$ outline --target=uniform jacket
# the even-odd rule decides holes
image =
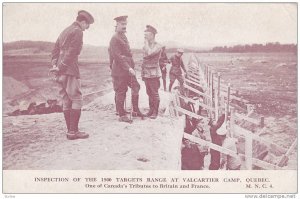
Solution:
[[[52,65],[56,65],[61,69],[59,73],[59,74],[63,74],[75,76],[80,79],[80,74],[78,64],[78,57],[81,51],[83,43],[83,31],[80,26],[78,22],[74,22],[74,23],[65,29],[59,36],[55,44],[54,48],[52,52],[52,59],[51,61]]]
[[[114,76],[128,76],[129,74],[129,68],[134,68],[134,63],[128,40],[127,39],[126,35],[122,33],[117,33],[115,34],[114,34],[110,41],[109,48],[109,54],[112,72],[111,75]]]
[[[170,70],[170,74],[171,73],[175,75],[180,75],[182,74],[181,69],[182,68],[186,73],[186,70],[183,62],[181,57],[179,57],[175,55],[173,55],[170,59],[172,65]]]
[[[142,78],[156,78],[161,77],[161,72],[159,64],[159,60],[161,55],[161,50],[162,46],[160,44],[156,43],[155,43],[153,48],[151,49],[145,47],[143,48],[144,54],[142,66]]]
[[[165,51],[162,51],[161,54],[159,61],[159,65],[162,71],[162,72],[166,72],[166,64],[170,62],[169,61],[167,55]]]

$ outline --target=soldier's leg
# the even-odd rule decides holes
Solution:
[[[139,108],[139,95],[140,85],[137,80],[135,76],[130,76],[129,79],[128,85],[131,89],[131,96],[133,112],[133,116],[136,117],[144,117],[144,116],[141,112]]]
[[[158,115],[159,106],[160,102],[159,92],[160,82],[159,78],[151,78],[150,81],[150,88],[152,96],[153,102],[153,114],[149,117],[152,119],[156,119]]]
[[[144,81],[146,89],[146,92],[148,96],[149,104],[149,110],[147,114],[145,115],[148,117],[150,117],[153,113],[154,109],[153,98],[151,89],[151,85],[150,85],[151,83],[149,78],[145,78]]]
[[[166,72],[164,72],[166,71],[162,72],[162,77],[163,83],[164,91],[166,91]]]
[[[172,88],[173,85],[176,79],[176,76],[174,74],[170,73],[170,79],[169,92],[171,92]]]
[[[67,128],[67,132],[71,131],[70,130],[70,114],[72,106],[72,103],[66,91],[67,81],[67,77],[66,75],[62,75],[58,77],[58,84],[60,85],[60,89],[59,94],[60,95],[62,99],[63,111],[65,121]]]
[[[126,93],[128,89],[127,82],[127,78],[125,77],[114,77],[113,80],[114,89],[115,93],[116,101],[116,108],[120,117],[125,116],[126,114],[126,112],[124,108],[124,104],[126,99]]]
[[[72,102],[72,108],[70,114],[70,131],[68,134],[68,138],[71,139],[84,139],[89,137],[89,134],[79,131],[79,130],[78,126],[81,115],[81,109],[83,105],[83,97],[81,91],[81,84],[80,79],[75,77],[76,76],[67,76],[68,79],[67,84],[66,90],[68,95]]]
[[[183,95],[184,95],[184,80],[182,75],[178,75],[177,78],[178,82],[179,80],[180,88],[180,94]]]

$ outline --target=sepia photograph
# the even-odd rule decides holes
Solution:
[[[290,183],[290,189],[281,188],[279,192],[290,190],[297,192],[298,145],[297,134],[297,89],[298,55],[297,36],[297,3],[115,3],[13,3],[3,2],[2,7],[2,60],[3,64],[2,85],[2,159],[4,193],[24,189],[26,182],[38,187],[40,182],[44,193],[46,182],[52,182],[51,171],[89,172],[106,171],[112,175],[102,179],[103,186],[107,182],[167,183],[165,187],[160,183],[159,192],[170,192],[169,188],[181,188],[186,192],[193,193],[192,184],[187,187],[172,187],[168,183],[175,182],[162,175],[172,172],[193,177],[193,180],[182,178],[180,183],[205,182],[199,177],[212,176],[204,181],[213,184],[201,184],[195,192],[226,192],[225,188],[219,189],[219,183],[240,183],[250,192],[261,192],[266,184],[269,193],[276,192],[275,183]],[[23,172],[27,172],[19,183],[25,184],[12,189],[12,181]],[[127,188],[125,192],[147,187],[121,185],[117,188]],[[132,181],[117,176],[122,171],[130,173],[130,178],[137,177]],[[55,182],[67,182],[71,180],[56,174]],[[28,179],[29,171],[42,171],[43,175],[35,174]],[[138,175],[134,176],[133,170],[141,174],[149,172],[146,179]],[[258,183],[261,189],[253,188],[251,183]],[[271,178],[287,178],[282,182]],[[73,191],[57,189],[57,193]],[[238,188],[229,192],[240,192]],[[82,191],[89,192],[89,188]]]

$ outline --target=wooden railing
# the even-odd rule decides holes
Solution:
[[[222,109],[225,110],[225,122],[228,137],[243,137],[245,141],[245,154],[238,154],[233,151],[200,138],[186,133],[183,136],[191,141],[200,145],[204,145],[228,155],[233,156],[241,156],[245,161],[245,165],[246,169],[251,170],[254,165],[264,169],[281,169],[289,156],[296,145],[296,139],[289,149],[288,149],[271,142],[258,135],[265,131],[263,115],[257,118],[249,117],[254,111],[247,108],[237,111],[236,107],[232,101],[235,100],[243,104],[247,107],[251,105],[249,101],[232,93],[238,93],[238,90],[232,88],[230,83],[226,85],[224,80],[221,79],[221,73],[215,73],[209,66],[199,63],[199,61],[195,55],[191,55],[188,65],[188,71],[185,79],[184,86],[186,97],[179,92],[173,93],[173,97],[171,102],[170,111],[172,117],[178,117],[181,113],[197,119],[209,118],[210,119],[217,120],[222,112]],[[256,141],[265,145],[271,148],[275,148],[283,154],[278,163],[273,164],[253,157],[253,141]],[[185,109],[180,104],[181,99],[185,102],[189,102],[206,110],[207,114],[206,117]],[[257,133],[248,130],[239,125],[242,122],[247,122],[256,125]],[[199,96],[193,99],[188,97],[190,91]]]

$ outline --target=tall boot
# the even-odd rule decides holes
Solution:
[[[158,115],[158,113],[160,101],[159,99],[155,99],[153,105],[154,109],[153,110],[153,114],[149,117],[152,119],[156,119]]]
[[[67,132],[71,131],[70,130],[70,112],[72,111],[68,110],[64,110],[63,112],[65,121],[66,123],[67,128]]]
[[[70,115],[70,130],[67,135],[67,138],[71,140],[76,139],[85,139],[89,137],[89,134],[88,134],[84,132],[80,132],[78,128],[79,121],[81,114],[81,109],[72,109]]]
[[[132,95],[132,99],[133,113],[132,113],[134,117],[142,117],[142,119],[145,115],[142,113],[141,112],[139,109],[138,103],[139,101],[139,95]]]
[[[123,100],[117,100],[117,107],[119,115],[119,121],[121,122],[132,123],[132,120],[131,120],[127,117],[126,112],[124,108],[125,99]]]
[[[149,109],[150,107],[148,114],[147,112],[146,116],[149,117],[153,114],[154,109],[153,104],[153,97],[152,96],[150,97],[149,95]]]
[[[172,88],[174,82],[170,82],[169,87],[169,92],[171,92]]]

